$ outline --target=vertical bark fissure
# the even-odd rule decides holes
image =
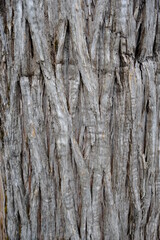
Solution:
[[[159,204],[160,189],[159,146],[159,1],[100,0],[94,1],[90,0],[60,1],[16,0],[18,1],[0,1],[0,153],[0,239],[38,239],[98,239],[135,239],[157,240],[159,236],[160,213]]]

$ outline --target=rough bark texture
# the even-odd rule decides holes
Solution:
[[[49,240],[53,239],[90,240],[125,240],[129,239],[140,240],[160,240],[160,104],[160,64],[159,60],[160,44],[160,9],[159,0],[14,0],[0,0],[0,149],[0,162],[1,166],[0,183],[0,239]]]

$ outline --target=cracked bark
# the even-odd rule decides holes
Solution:
[[[153,239],[158,240],[160,236],[160,153],[160,64],[159,60],[160,46],[160,8],[159,1],[101,0],[46,0],[24,0],[8,1],[0,0],[0,7],[0,156],[0,239],[23,239],[27,240],[34,239],[84,239],[106,240],[131,239]]]

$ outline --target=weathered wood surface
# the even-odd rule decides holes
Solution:
[[[160,9],[159,0],[38,0],[0,0],[0,141],[1,152],[0,157],[1,174],[0,179],[0,239],[49,240],[49,239],[116,240],[138,239],[155,240],[160,239],[160,97]]]

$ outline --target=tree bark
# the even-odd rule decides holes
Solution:
[[[49,240],[53,239],[90,240],[130,240],[156,240],[160,239],[160,96],[160,9],[159,0],[56,0],[0,0],[0,157],[0,239],[21,240]]]

